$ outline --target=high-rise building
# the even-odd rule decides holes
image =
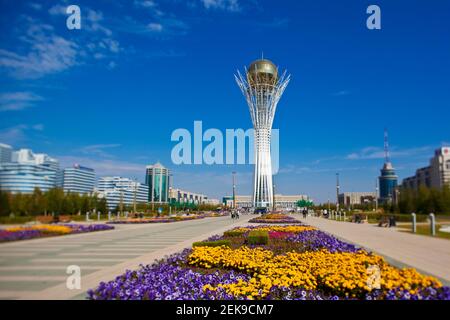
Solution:
[[[78,164],[74,164],[73,167],[67,168],[64,169],[62,186],[65,192],[80,193],[91,193],[94,191],[95,181],[95,172],[93,169],[81,166]]]
[[[12,158],[12,147],[6,144],[0,143],[0,163],[11,162]]]
[[[385,129],[384,140],[385,162],[381,170],[381,174],[379,177],[379,199],[380,203],[391,203],[396,200],[397,183],[398,177],[395,173],[395,170],[390,160],[389,154],[388,133]]]
[[[407,189],[418,190],[422,186],[426,187],[431,188],[441,189],[444,185],[450,185],[450,147],[442,147],[435,150],[435,155],[430,161],[430,165],[416,170],[416,174],[411,177],[405,178],[402,183],[402,187]]]
[[[148,201],[152,203],[167,203],[169,199],[170,170],[158,163],[146,167],[146,176],[145,183],[149,188]]]
[[[286,71],[280,76],[277,68],[271,61],[264,59],[253,61],[243,76],[239,71],[235,78],[248,104],[254,129],[255,151],[255,159],[254,180],[253,197],[252,201],[255,208],[273,208],[273,196],[272,167],[270,149],[271,136],[273,120],[278,102],[290,80],[290,75],[286,76]]]
[[[30,149],[21,149],[18,151],[12,152],[11,162],[0,163],[0,189],[16,193],[32,193],[35,188],[38,188],[42,191],[46,191],[57,186],[57,183],[60,176],[59,162],[45,154],[34,154]]]
[[[148,186],[124,177],[115,176],[113,177],[101,177],[98,182],[98,186],[97,190],[100,197],[106,198],[108,210],[114,210],[120,207],[120,205],[133,205],[135,201],[138,203],[148,203]]]

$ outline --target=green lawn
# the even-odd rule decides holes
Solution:
[[[429,225],[417,225],[416,230],[416,234],[428,236],[431,236],[430,227]],[[436,227],[436,236],[434,237],[446,239],[450,239],[450,233],[442,232],[439,231],[441,225],[437,224]],[[412,233],[412,226],[410,225],[408,226],[402,226],[398,227],[400,228],[399,230],[403,232],[407,232]]]

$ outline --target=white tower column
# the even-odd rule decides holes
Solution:
[[[246,77],[242,76],[239,70],[235,77],[236,81],[247,101],[254,128],[255,140],[255,153],[254,158],[255,162],[254,175],[253,204],[254,208],[269,208],[273,207],[273,194],[271,152],[271,133],[274,116],[278,102],[286,87],[291,77],[286,75],[285,71],[279,78],[278,69],[270,60],[261,59],[252,63],[246,71]]]

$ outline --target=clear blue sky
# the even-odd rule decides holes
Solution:
[[[274,127],[280,129],[280,172],[275,178],[278,193],[306,193],[318,201],[334,199],[335,172],[340,172],[343,191],[372,191],[383,160],[383,129],[388,126],[393,161],[400,178],[413,174],[416,168],[426,165],[435,148],[450,143],[450,1],[280,1],[244,0],[64,1],[14,1],[0,0],[0,142],[50,154],[66,166],[75,162],[93,167],[101,175],[115,174],[143,179],[146,164],[160,161],[174,172],[174,186],[205,193],[217,198],[231,192],[231,171],[238,171],[238,194],[251,194],[252,166],[176,166],[171,163],[170,152],[175,143],[170,141],[171,132],[178,127],[192,130],[194,120],[202,120],[204,128],[249,128],[251,124],[248,109],[232,75],[235,71],[263,55],[292,74],[292,80],[278,106]],[[64,9],[68,4],[79,4],[82,15],[82,30],[67,30]],[[382,30],[368,30],[366,9],[372,3],[381,7]]]

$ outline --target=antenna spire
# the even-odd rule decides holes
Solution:
[[[388,135],[388,133],[387,128],[385,128],[384,131],[384,144],[385,162],[388,163],[390,162],[389,148]]]
[[[261,58],[263,61],[264,57],[264,54],[262,50],[261,54]]]

